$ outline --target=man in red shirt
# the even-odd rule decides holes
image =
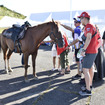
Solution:
[[[90,15],[86,12],[81,12],[83,13],[79,16],[78,16],[81,20],[82,25],[85,27],[84,30],[84,36],[86,37],[86,41],[85,41],[83,49],[81,53],[81,54],[83,57],[83,71],[85,78],[86,87],[82,87],[81,89],[83,90],[78,93],[83,96],[89,95],[93,95],[91,93],[92,87],[93,75],[94,77],[93,64],[95,59],[98,52],[98,49],[99,45],[98,41],[97,41],[99,37],[98,34],[99,33],[96,33],[96,31],[96,29],[94,25],[90,24]],[[95,32],[96,34],[93,38],[91,37],[95,34]]]

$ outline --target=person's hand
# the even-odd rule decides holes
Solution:
[[[85,55],[85,51],[86,50],[82,49],[81,54],[84,58]]]
[[[84,58],[85,55],[85,52],[83,51],[82,50],[81,54]]]
[[[69,46],[72,46],[70,43]]]
[[[69,49],[70,50],[71,49],[70,46],[68,46],[64,49],[68,50]]]
[[[41,44],[44,44],[46,42],[42,41]]]
[[[65,48],[66,50],[70,48],[68,47]]]
[[[56,21],[57,23],[61,25],[61,22],[60,21]]]

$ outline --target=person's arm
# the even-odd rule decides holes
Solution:
[[[51,40],[47,41],[42,41],[45,43],[49,43],[53,41]]]
[[[102,45],[104,53],[105,51],[105,39],[103,39],[103,44]]]
[[[85,51],[90,43],[92,35],[91,33],[87,33],[87,37],[83,48]]]
[[[52,41],[54,40],[50,40],[48,41],[42,41],[41,44],[48,43],[54,42]]]
[[[75,45],[79,40],[80,39],[77,39],[75,40],[68,45],[70,46]]]
[[[85,52],[87,48],[90,43],[92,35],[91,33],[87,33],[87,37],[83,48],[81,54],[83,56],[85,56]]]
[[[62,26],[66,29],[72,31],[70,32],[74,32],[74,29],[66,25],[61,24],[61,26]]]
[[[82,38],[83,34],[81,33],[79,37],[77,39],[70,43],[70,46],[74,45],[78,42],[81,41],[82,43]]]
[[[104,53],[105,51],[105,31],[104,31],[102,39],[103,39],[102,48],[103,46]]]

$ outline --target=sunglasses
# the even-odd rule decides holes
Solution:
[[[75,21],[73,22],[75,23],[79,23],[81,22]]]
[[[79,18],[82,20],[84,17]]]

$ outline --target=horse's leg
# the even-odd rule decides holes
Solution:
[[[7,52],[7,48],[8,50],[7,46],[4,50],[4,48],[2,48],[3,52],[4,63],[5,73],[8,73],[8,69],[6,68],[6,64]]]
[[[8,70],[6,66],[7,54],[8,46],[7,46],[5,38],[1,35],[1,46],[3,53],[4,64],[5,72],[8,73]]]
[[[28,59],[29,55],[25,54],[24,55],[24,59],[25,71],[24,78],[25,76],[25,82],[29,82],[27,75],[28,63]]]
[[[36,61],[37,51],[33,54],[32,55],[32,61],[33,71],[33,75],[35,79],[38,79],[36,73],[35,69]]]
[[[9,60],[12,53],[12,52],[13,51],[9,50],[7,55],[7,59],[8,71],[11,72],[13,71],[10,66],[9,64]]]

